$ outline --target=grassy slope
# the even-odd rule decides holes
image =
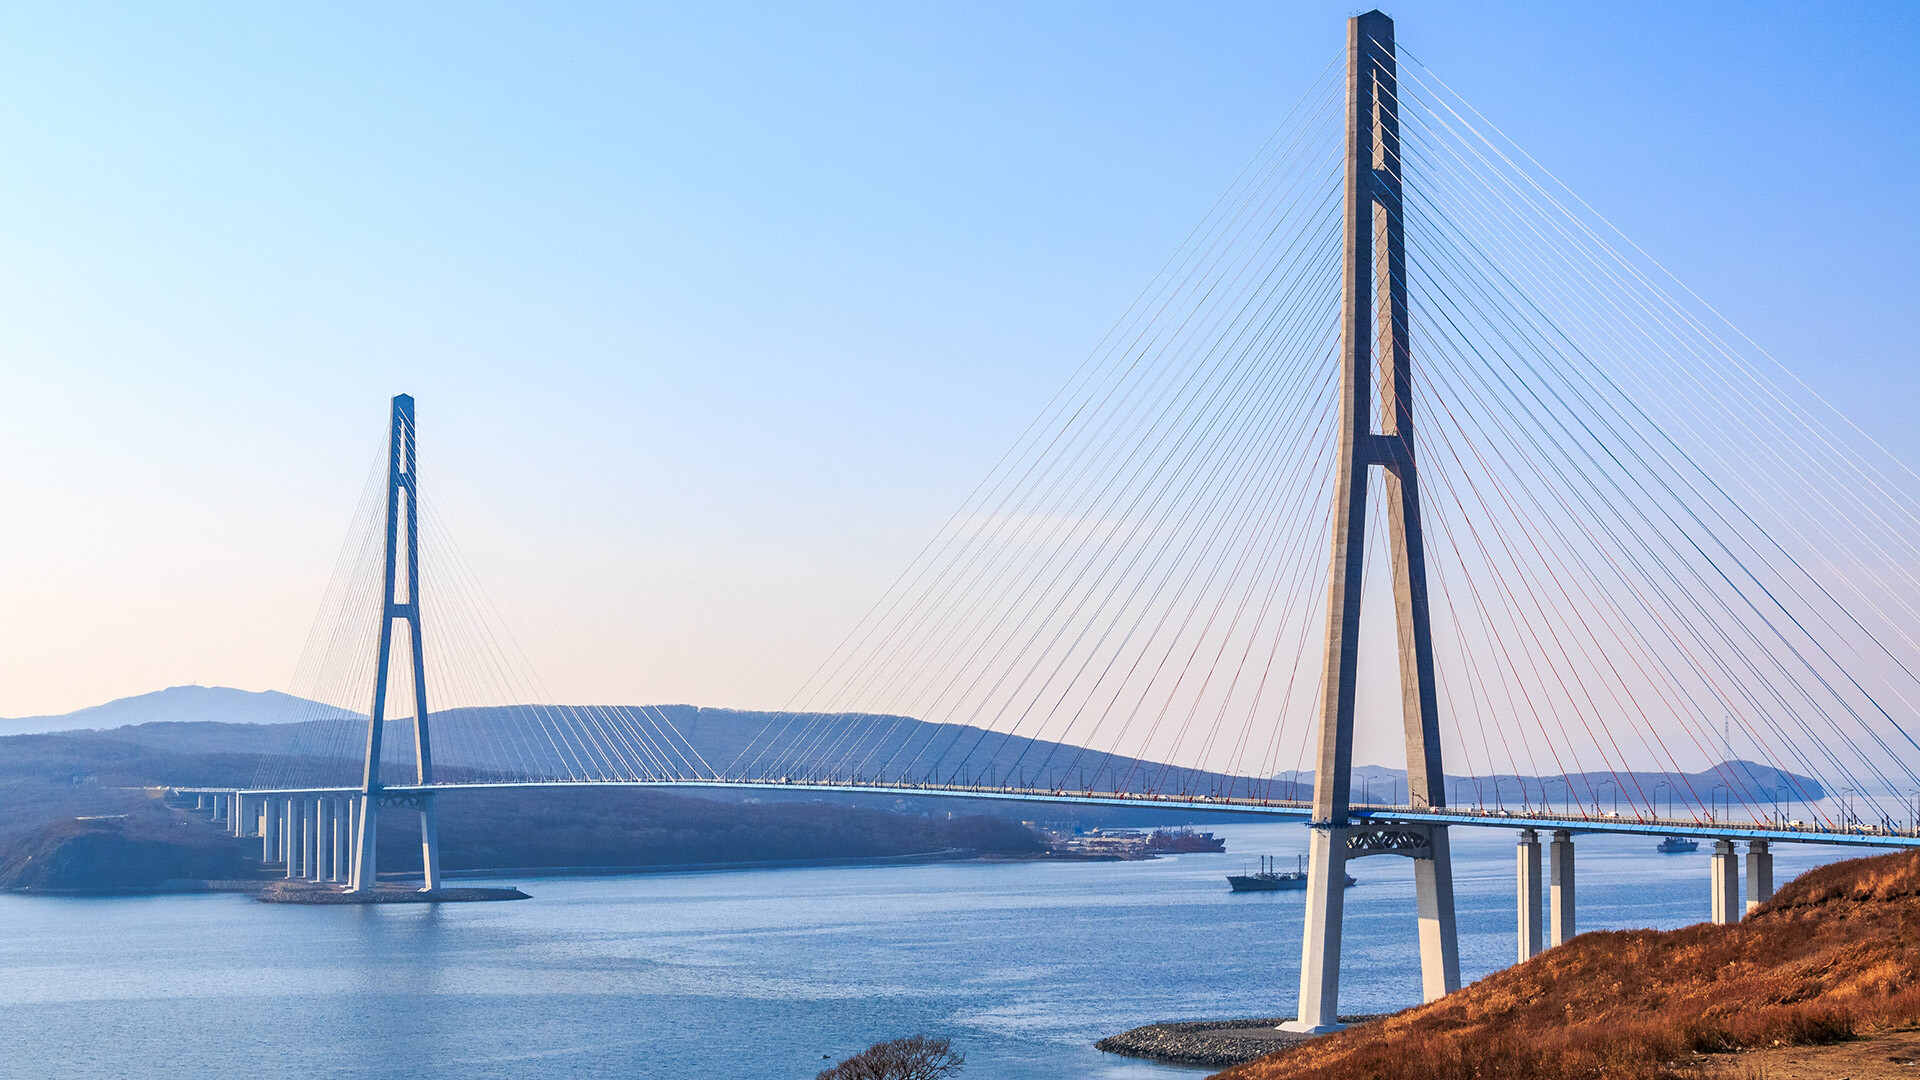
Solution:
[[[1591,932],[1528,962],[1488,977],[1443,1000],[1220,1073],[1221,1080],[1522,1080],[1597,1077],[1644,1080],[1697,1074],[1686,1063],[1697,1053],[1845,1039],[1857,1031],[1908,1026],[1920,1020],[1920,853],[1900,853],[1833,864],[1802,875],[1742,923],[1726,926],[1702,924],[1671,931]]]

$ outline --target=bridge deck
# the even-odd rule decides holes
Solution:
[[[627,787],[665,789],[730,789],[849,794],[890,793],[917,796],[1054,804],[1173,808],[1305,821],[1311,820],[1310,800],[1269,800],[1209,795],[1092,792],[1073,790],[870,782],[836,782],[793,780],[668,780],[542,780],[383,786],[382,791],[394,795],[498,789],[555,789]],[[1356,823],[1426,823],[1514,829],[1565,830],[1572,832],[1686,836],[1701,839],[1756,840],[1861,847],[1920,848],[1920,834],[1861,826],[1849,832],[1783,822],[1746,822],[1593,814],[1549,808],[1518,811],[1475,808],[1426,808],[1356,803],[1349,812]],[[311,795],[360,793],[357,787],[270,789],[179,787],[169,789],[184,794]]]

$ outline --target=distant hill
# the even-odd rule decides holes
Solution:
[[[273,724],[311,720],[359,717],[354,713],[275,691],[252,692],[224,687],[194,686],[176,686],[151,693],[123,698],[64,714],[0,719],[0,735],[28,734],[80,730],[94,730],[155,723],[212,722],[231,724]]]
[[[1471,777],[1449,774],[1445,795],[1449,804],[1517,807],[1528,805],[1577,803],[1606,810],[1652,805],[1659,810],[1725,805],[1734,810],[1777,804],[1785,809],[1827,797],[1824,788],[1813,778],[1736,758],[1696,772],[1638,771],[1594,771],[1543,776],[1505,774]],[[1406,770],[1377,766],[1355,766],[1351,771],[1353,802],[1406,803]],[[1306,792],[1312,790],[1313,771],[1289,771],[1274,775],[1274,782]]]
[[[1287,798],[1311,797],[1312,771],[1288,771],[1264,778],[1225,775],[980,729],[879,714],[821,716],[669,704],[657,706],[500,706],[450,709],[433,715],[443,777],[600,777],[619,769],[617,754],[680,771],[806,776],[815,768],[856,769],[864,778],[925,778],[931,762],[941,763],[940,780],[993,784]],[[358,778],[357,749],[364,741],[364,715],[274,691],[251,692],[221,687],[181,686],[55,716],[0,720],[0,735],[86,730],[169,754],[257,754],[271,773],[247,782],[290,786],[347,783]],[[1604,809],[1653,803],[1660,807],[1792,805],[1826,797],[1815,779],[1738,759],[1692,773],[1654,772],[1448,777],[1449,803],[1516,806],[1575,802]],[[1405,770],[1378,766],[1353,768],[1353,800],[1405,804]],[[386,761],[397,767],[409,761],[409,736],[388,737]],[[663,717],[677,735],[662,732]]]
[[[1275,787],[1270,781],[1177,766],[961,725],[928,723],[908,717],[870,714],[791,714],[690,706],[540,706],[455,707],[432,715],[437,767],[440,777],[561,778],[599,779],[645,768],[687,776],[720,774],[804,778],[853,773],[865,780],[927,780],[936,770],[941,783],[1262,796]],[[262,787],[325,786],[353,782],[360,768],[357,755],[364,742],[364,722],[333,720],[282,728],[275,767],[261,778]],[[181,747],[174,739],[225,740],[227,728],[165,733],[160,742],[139,728],[105,733],[172,751]],[[384,740],[386,767],[411,765],[410,721],[402,721]],[[234,749],[232,742],[199,741],[194,750]]]

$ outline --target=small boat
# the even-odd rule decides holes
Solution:
[[[1660,853],[1687,853],[1696,851],[1698,847],[1698,841],[1685,837],[1669,835],[1662,840],[1655,850]]]
[[[1295,871],[1281,872],[1276,869],[1276,860],[1272,857],[1262,856],[1260,871],[1253,874],[1227,875],[1231,890],[1237,892],[1304,890],[1307,885],[1307,876],[1303,867],[1304,856],[1299,857]],[[1350,875],[1345,875],[1345,886],[1350,887],[1358,882]]]

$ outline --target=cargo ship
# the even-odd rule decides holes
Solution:
[[[1697,851],[1698,842],[1694,839],[1671,835],[1664,838],[1656,848],[1658,853],[1685,853]]]
[[[1299,857],[1295,871],[1281,872],[1276,870],[1276,860],[1272,857],[1262,856],[1260,872],[1253,874],[1227,875],[1231,890],[1236,892],[1304,890],[1307,885],[1307,875],[1303,868],[1304,857]],[[1344,886],[1351,887],[1358,882],[1350,875],[1344,875]]]
[[[1195,853],[1204,852],[1224,852],[1225,840],[1210,832],[1196,832],[1189,828],[1171,829],[1155,829],[1147,839],[1146,851],[1151,854]]]

